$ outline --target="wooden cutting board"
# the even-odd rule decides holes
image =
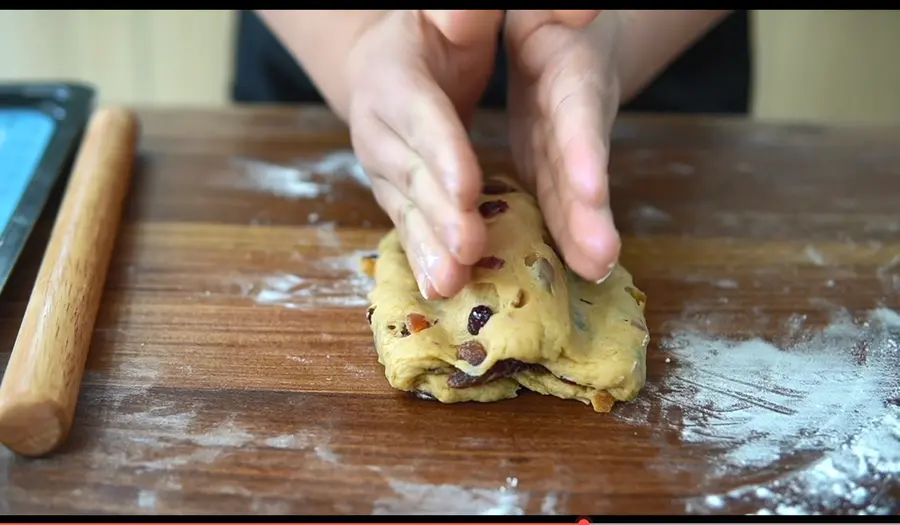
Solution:
[[[35,461],[0,454],[0,509],[9,512],[272,513],[700,513],[885,513],[898,509],[897,462],[897,309],[900,305],[900,219],[895,208],[900,189],[900,130],[760,124],[738,120],[624,117],[614,132],[612,204],[624,241],[623,261],[649,296],[647,317],[651,335],[647,388],[637,401],[600,416],[581,404],[532,395],[489,405],[440,405],[410,398],[387,387],[365,320],[367,282],[354,270],[358,252],[371,250],[390,224],[358,182],[345,130],[326,110],[141,111],[140,159],[105,288],[72,434],[56,455]],[[41,246],[33,244],[13,287],[0,298],[0,341],[11,348],[32,284]],[[510,170],[502,117],[485,114],[474,129],[486,170]]]

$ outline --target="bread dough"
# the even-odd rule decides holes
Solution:
[[[516,397],[521,387],[543,394],[590,403],[597,412],[608,412],[616,401],[633,400],[645,383],[648,334],[643,314],[646,296],[634,286],[631,275],[619,265],[602,284],[588,283],[565,267],[553,248],[536,201],[510,178],[498,175],[487,180],[479,208],[488,225],[488,254],[474,267],[472,282],[453,298],[428,301],[422,298],[396,231],[389,232],[379,243],[377,257],[365,260],[375,279],[367,314],[379,360],[392,387],[446,403],[470,401],[489,402]]]

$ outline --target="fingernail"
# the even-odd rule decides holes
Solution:
[[[594,282],[596,283],[594,284],[600,284],[607,280],[613,272],[614,271],[616,266],[616,262],[614,262],[609,264],[607,274],[603,277]]]
[[[433,276],[436,268],[439,262],[439,257],[427,250],[423,251],[417,251],[416,260],[419,271],[416,274],[417,282],[423,297],[427,300],[431,300],[437,298],[437,294],[433,284]]]

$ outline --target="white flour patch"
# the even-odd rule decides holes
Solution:
[[[312,362],[310,359],[298,356],[297,356],[289,355],[291,356],[287,356],[287,359],[295,362],[301,364],[309,364]]]
[[[291,200],[318,198],[324,196],[327,200],[332,191],[334,182],[341,179],[352,180],[365,187],[370,187],[370,182],[353,153],[347,150],[338,150],[321,157],[313,159],[298,159],[287,165],[278,164],[256,159],[236,158],[232,161],[239,177],[229,180],[226,176],[217,180],[216,184],[233,188],[264,193]]]
[[[274,448],[296,450],[303,450],[311,447],[314,442],[313,436],[302,434],[289,434],[268,438],[264,441],[265,445]]]
[[[320,246],[328,248],[341,248],[341,242],[340,238],[336,232],[336,224],[333,222],[328,222],[326,223],[320,223],[316,229],[316,233]]]
[[[316,260],[312,265],[318,275],[305,277],[286,273],[272,275],[262,278],[260,282],[239,282],[242,291],[253,298],[257,304],[276,305],[291,309],[310,309],[324,307],[353,308],[368,305],[367,296],[372,284],[371,279],[362,272],[360,264],[362,256],[370,252],[359,251],[348,254]]]
[[[242,169],[244,177],[236,181],[231,181],[230,186],[240,189],[270,194],[283,198],[292,200],[305,199],[313,199],[327,193],[331,190],[331,185],[321,182],[315,182],[311,180],[311,173],[294,166],[285,166],[263,161],[250,159],[239,159],[234,162]]]
[[[546,494],[542,501],[540,513],[544,515],[555,515],[560,513],[557,510],[558,500],[558,496],[555,492],[551,492]]]
[[[139,508],[152,511],[156,509],[157,501],[157,495],[155,492],[146,490],[140,490],[138,494],[138,504]]]
[[[410,514],[417,515],[523,515],[529,499],[527,493],[520,493],[509,479],[506,485],[496,489],[469,489],[456,485],[401,482],[388,478],[388,484],[395,494],[393,498],[383,498],[376,501],[372,513],[376,515]]]
[[[328,445],[324,444],[319,445],[315,446],[314,450],[318,458],[328,463],[335,464],[339,464],[339,456],[332,451]]]
[[[827,262],[823,254],[817,249],[811,245],[807,245],[804,251],[805,256],[809,261],[818,266],[825,266]]]
[[[635,222],[646,223],[664,223],[670,221],[672,218],[670,214],[654,206],[648,204],[644,204],[637,207],[632,210],[629,215]]]
[[[679,175],[690,175],[694,173],[696,169],[692,166],[684,163],[670,163],[667,167],[667,171],[672,174]]]
[[[210,431],[202,435],[194,436],[191,440],[199,445],[204,446],[233,447],[240,447],[253,441],[255,437],[238,426],[231,420],[229,420],[219,425]]]
[[[661,385],[649,385],[645,399],[654,398],[654,409],[664,414],[662,425],[680,431],[683,444],[714,451],[705,491],[721,485],[722,480],[765,472],[787,458],[794,465],[769,481],[689,501],[687,510],[699,513],[726,509],[731,505],[755,506],[765,512],[784,514],[826,512],[885,514],[899,506],[882,493],[890,479],[900,475],[900,352],[900,315],[890,309],[877,309],[854,321],[847,312],[840,313],[821,331],[803,330],[804,316],[790,316],[784,323],[792,341],[780,348],[762,340],[728,341],[712,338],[699,330],[679,331],[661,345],[672,362]],[[619,416],[637,423],[649,421],[649,400],[623,411]]]
[[[683,280],[688,283],[695,284],[710,284],[721,289],[739,289],[739,283],[733,279],[721,278],[716,278],[704,275],[688,275]]]

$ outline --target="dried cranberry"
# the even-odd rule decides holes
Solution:
[[[457,355],[458,359],[463,360],[473,366],[477,366],[483,362],[487,355],[487,354],[482,345],[476,341],[467,341],[458,348]]]
[[[412,313],[407,315],[406,322],[412,332],[413,333],[417,333],[422,331],[431,327],[431,323],[425,316],[416,313]]]
[[[516,190],[504,181],[495,179],[493,180],[489,180],[485,182],[482,192],[487,195],[499,195],[513,192]]]
[[[488,256],[479,260],[475,265],[477,267],[496,270],[501,268],[505,265],[505,261],[503,259],[492,256]]]
[[[485,218],[491,218],[505,212],[509,209],[509,205],[504,200],[496,200],[492,201],[486,201],[479,205],[479,213]]]
[[[369,325],[373,324],[372,323],[372,317],[376,307],[372,306],[367,309],[366,318]]]
[[[476,336],[487,323],[493,314],[493,312],[491,308],[485,305],[479,305],[472,309],[468,318],[467,328],[469,333]]]

